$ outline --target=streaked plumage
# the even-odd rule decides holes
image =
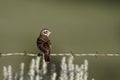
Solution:
[[[49,36],[51,32],[47,29],[42,29],[38,38],[37,39],[37,46],[44,54],[44,58],[46,62],[50,62],[50,57],[51,47],[51,43],[49,39]],[[38,53],[38,55],[39,55],[39,54]]]

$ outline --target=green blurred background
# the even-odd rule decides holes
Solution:
[[[68,52],[81,53],[92,53],[98,51],[101,53],[119,53],[120,51],[120,7],[119,2],[111,1],[89,1],[84,2],[80,1],[70,1],[64,0],[66,1],[51,0],[53,1],[45,0],[46,1],[40,0],[0,0],[0,52],[2,53],[17,52],[23,52],[25,51],[31,53],[38,53],[39,51],[36,46],[36,40],[42,28],[49,28],[52,33],[50,37],[52,44],[52,53],[59,53],[63,52],[64,53]],[[89,59],[89,78],[93,77],[97,80],[120,80],[120,57],[77,57],[75,60],[75,63],[82,63],[85,58]],[[0,60],[0,80],[2,80],[2,68],[4,65],[8,65],[10,64],[14,67],[14,71],[19,71],[19,66],[21,62],[25,62],[26,64],[26,71],[28,70],[28,66],[31,59],[31,57],[10,56],[12,57],[1,57]],[[56,63],[60,62],[61,57],[52,57],[51,63]]]

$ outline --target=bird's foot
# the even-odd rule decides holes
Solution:
[[[41,56],[43,56],[43,54],[39,53],[36,55],[40,57]]]

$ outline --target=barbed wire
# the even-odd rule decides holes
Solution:
[[[53,53],[49,54],[52,56],[71,56],[69,55],[78,56],[109,56],[107,57],[114,56],[112,57],[117,56],[115,57],[120,56],[120,54],[118,53],[113,54],[113,53],[106,54],[102,53],[97,53],[99,52],[93,53],[82,53],[78,54],[69,52],[70,53],[55,53],[57,54]],[[15,56],[13,55],[20,56],[37,56],[37,54],[33,53],[28,53],[24,52],[26,53],[0,53],[1,58],[3,55],[3,57],[6,56]]]

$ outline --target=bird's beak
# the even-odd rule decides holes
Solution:
[[[51,32],[48,33],[51,34]]]
[[[52,32],[48,32],[47,36],[49,36],[51,33]]]

